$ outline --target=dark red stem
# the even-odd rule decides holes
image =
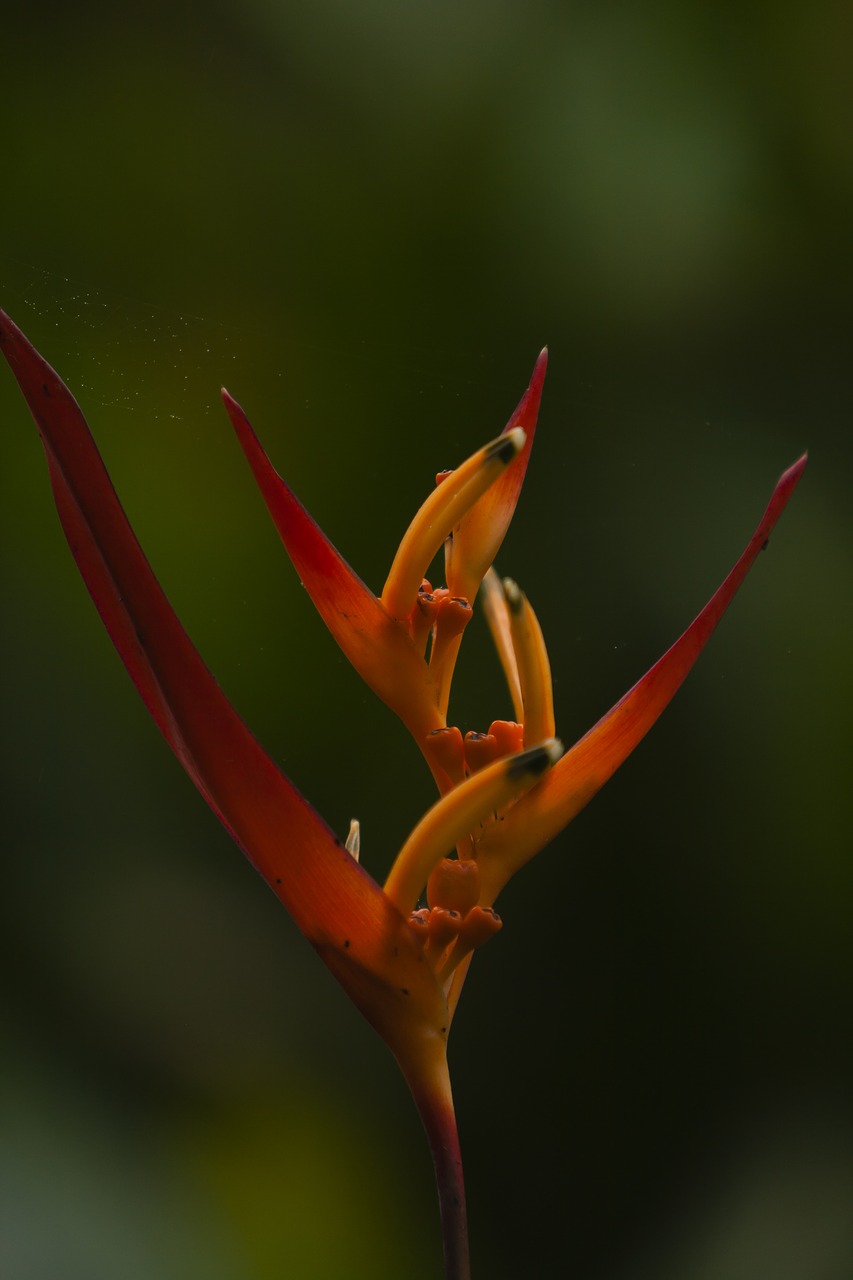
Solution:
[[[443,1054],[426,1077],[420,1069],[414,1077],[404,1069],[428,1139],[434,1167],[439,1200],[444,1256],[444,1280],[471,1280],[467,1213],[461,1152],[447,1064]]]

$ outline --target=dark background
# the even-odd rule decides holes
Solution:
[[[853,1273],[853,1125],[849,1028],[853,976],[853,887],[849,843],[851,584],[851,11],[848,5],[480,2],[435,3],[252,0],[196,6],[44,5],[4,22],[0,299],[78,395],[146,552],[202,653],[261,740],[338,832],[361,818],[364,862],[379,878],[433,792],[417,750],[339,657],[281,550],[217,400],[223,382],[242,400],[276,463],[348,559],[378,590],[404,527],[440,468],[455,464],[504,425],[544,341],[552,350],[540,434],[515,524],[498,561],[531,595],[549,641],[561,737],[572,742],[660,655],[709,597],[753,530],[778,474],[808,446],[811,465],[775,536],[676,702],[612,784],[500,899],[505,932],[477,958],[453,1032],[452,1063],[469,1188],[474,1275],[496,1279],[565,1273],[591,1280],[842,1280]],[[29,1280],[433,1279],[441,1273],[437,1217],[426,1145],[397,1069],[198,798],[143,712],[86,596],[57,527],[37,437],[10,377],[1,375],[4,756],[0,1120],[0,1271]],[[480,624],[470,629],[452,710],[464,730],[510,711]]]

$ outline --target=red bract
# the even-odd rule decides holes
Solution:
[[[447,1037],[472,953],[501,927],[492,903],[509,878],[573,818],[640,741],[676,692],[769,536],[805,467],[804,456],[782,476],[754,535],[724,583],[681,637],[619,703],[564,755],[555,737],[550,668],[542,634],[530,604],[512,581],[500,583],[491,567],[515,508],[530,454],[547,364],[542,352],[529,386],[504,432],[452,472],[443,474],[403,537],[382,592],[377,596],[352,571],[274,470],[239,405],[224,392],[226,408],[295,568],[338,644],[369,685],[403,720],[429,764],[442,797],[412,831],[381,888],[359,864],[357,832],[344,846],[284,776],[242,722],[197,653],[157,582],[120,505],[80,410],[64,384],[8,318],[0,311],[0,343],[40,429],[59,515],[75,560],[112,640],[160,730],[205,799],[290,912],[298,926],[399,1060],[424,1120],[436,1168],[444,1233],[446,1274],[459,1280],[469,1274],[463,1184],[446,1058]],[[494,721],[487,732],[463,734],[446,720],[456,656],[481,582],[486,613],[514,699],[516,721]],[[448,585],[434,590],[424,575],[443,544]]]

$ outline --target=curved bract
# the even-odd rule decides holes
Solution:
[[[520,800],[499,828],[493,827],[483,834],[479,851],[484,898],[493,903],[504,885],[524,864],[565,828],[609,779],[648,732],[682,684],[762,549],[766,548],[771,533],[806,466],[805,454],[780,477],[762,518],[739,559],[704,608],[676,642],[630,690],[567,752],[534,793]]]
[[[391,615],[345,561],[272,466],[242,408],[227,391],[223,390],[223,402],[271,515],[298,574],[322,618],[353,666],[378,696],[395,711],[415,736],[424,736],[440,723],[434,684],[429,669],[407,631]]]
[[[161,589],[124,514],[79,407],[66,387],[7,317],[0,312],[0,345],[22,388],[41,434],[60,520],[82,576],[116,648],[163,735],[203,796],[289,911],[302,932],[328,962],[337,950],[346,955],[346,964],[329,966],[396,1053],[410,1032],[411,1009],[417,1006],[422,1021],[439,1035],[448,1022],[444,997],[404,917],[269,757],[239,717],[198,654]]]

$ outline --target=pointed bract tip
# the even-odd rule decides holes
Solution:
[[[786,483],[797,483],[805,470],[809,457],[808,451],[806,451],[780,476],[779,485]]]
[[[776,484],[765,515],[765,521],[769,516],[771,520],[771,528],[786,505],[803,474],[808,461],[808,452],[801,455],[794,463],[783,472]]]
[[[548,363],[549,355],[549,351],[546,344],[541,350],[535,362],[533,371],[530,379],[529,390],[533,390],[541,394],[542,385],[544,381]]]

